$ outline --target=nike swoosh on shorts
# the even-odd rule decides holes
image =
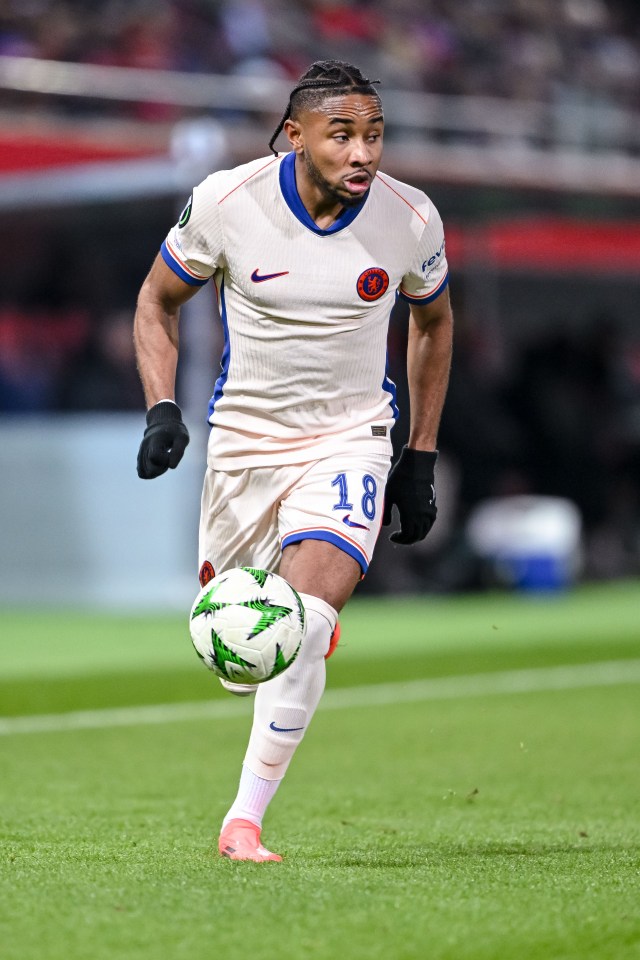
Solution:
[[[350,527],[357,528],[369,531],[369,528],[364,525],[355,522],[350,520],[350,514],[346,514],[342,519],[342,522],[346,524],[346,525]]]

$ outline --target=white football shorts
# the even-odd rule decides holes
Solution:
[[[379,453],[357,452],[300,464],[256,467],[226,472],[207,468],[202,495],[199,541],[201,583],[206,582],[214,575],[236,566],[250,566],[277,572],[282,551],[286,546],[308,539],[322,540],[333,544],[355,559],[366,573],[381,526],[385,486],[390,465],[390,457]]]

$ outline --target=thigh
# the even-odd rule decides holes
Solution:
[[[311,464],[291,489],[280,505],[278,520],[283,550],[292,545],[310,541],[330,544],[356,561],[362,573],[366,573],[380,529],[383,512],[384,490],[390,463],[389,457],[378,454],[345,453],[341,456],[334,456]]]
[[[199,537],[200,582],[205,582],[213,576],[233,567],[248,566],[277,571],[281,555],[280,539],[278,527],[278,505],[290,481],[287,467],[262,467],[229,472],[207,469],[202,492]]]
[[[342,610],[362,576],[360,564],[349,555],[331,543],[317,540],[304,540],[284,548],[279,572],[294,588],[298,593],[310,594],[323,600],[338,612]]]

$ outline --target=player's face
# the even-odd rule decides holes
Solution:
[[[323,199],[339,203],[343,206],[353,206],[361,203],[378,169],[382,151],[384,121],[380,102],[377,97],[355,94],[326,98],[314,111],[305,111],[297,121],[288,121],[288,132],[293,148],[304,163],[303,170],[310,184]]]

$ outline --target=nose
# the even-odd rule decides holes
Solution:
[[[352,148],[350,158],[350,162],[352,166],[361,167],[366,166],[371,163],[372,157],[369,145],[362,139],[355,139],[352,143]]]

